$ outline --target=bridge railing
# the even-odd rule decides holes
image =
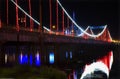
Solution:
[[[64,34],[66,33],[62,31],[56,32],[49,32],[44,30],[43,32],[48,34],[61,35],[66,36],[70,36],[74,37],[74,35],[72,34]],[[32,30],[33,31],[31,31],[29,27],[28,28],[24,27],[21,27],[20,25],[19,31],[24,31],[33,32],[40,32],[37,28]],[[12,25],[8,26],[4,25],[4,27],[3,25],[1,29],[0,27],[0,29],[13,30],[17,31],[17,29],[15,25]]]

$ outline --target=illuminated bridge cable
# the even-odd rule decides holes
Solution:
[[[79,29],[85,34],[91,37],[98,37],[102,35],[105,30],[107,26],[106,24],[103,30],[101,30],[103,31],[98,34],[94,35],[88,33],[81,28],[71,17],[67,12],[62,5],[59,0],[57,0],[58,3],[65,13],[74,24],[77,28],[78,26],[78,30]]]
[[[79,34],[76,36],[80,36],[79,37],[83,35],[84,33],[83,32]],[[90,27],[89,26],[84,30],[87,31]]]
[[[104,29],[104,26],[99,26],[93,27],[95,26],[90,26],[91,29]]]
[[[21,11],[31,19],[37,24],[40,25],[40,23],[31,16],[23,9],[13,0],[10,0],[14,5],[18,7]],[[44,29],[48,31],[52,31],[51,30],[44,26],[43,27]]]
[[[94,35],[94,33],[92,29],[90,27],[90,32],[91,30],[92,35]]]

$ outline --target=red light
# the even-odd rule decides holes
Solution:
[[[34,29],[30,29],[31,33],[33,30]]]

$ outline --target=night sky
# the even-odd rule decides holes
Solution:
[[[93,26],[108,25],[108,27],[113,39],[120,39],[119,28],[120,30],[119,25],[119,4],[117,0],[60,0],[60,1],[69,14],[72,16],[73,12],[75,13],[75,19],[77,23],[81,26],[83,27],[81,28],[85,28],[90,25]],[[47,26],[48,28],[49,26],[49,0],[43,0],[43,25]],[[35,19],[39,21],[39,0],[31,0],[32,4],[32,15]],[[9,1],[9,10],[10,10],[9,14],[9,18],[12,24],[11,17],[13,20],[13,16],[15,19],[14,13],[12,13],[16,10],[12,8],[16,7]],[[25,6],[29,4],[26,3],[27,0],[17,0],[19,1],[19,5],[25,10],[28,11],[28,8]],[[53,25],[55,25],[56,24],[55,19],[56,16],[55,11],[55,0],[53,0],[52,8],[53,10],[52,9],[53,15]],[[1,5],[2,14],[0,15],[2,15],[2,19],[5,20],[5,12],[4,8],[6,8],[4,3],[5,1],[6,0],[1,0],[2,4]],[[60,13],[61,10],[59,9],[59,16],[60,18],[62,13]],[[59,20],[59,25],[61,22],[61,17]],[[3,16],[4,14],[4,17]]]

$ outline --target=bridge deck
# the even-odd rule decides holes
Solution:
[[[51,51],[53,51],[59,54],[59,53],[63,54],[67,51],[73,51],[75,59],[76,58],[78,58],[78,60],[84,60],[89,61],[90,58],[91,60],[97,57],[105,55],[108,51],[114,50],[118,45],[114,43],[110,42],[103,41],[91,39],[86,39],[78,37],[68,36],[60,35],[45,33],[41,33],[34,31],[32,32],[24,30],[20,30],[19,32],[14,29],[10,29],[2,28],[0,30],[0,45],[3,49],[4,46],[17,46],[15,47],[27,46],[29,48],[34,48],[34,50],[41,50],[41,49],[45,52],[47,53]],[[80,51],[84,51],[86,53],[80,53]],[[81,57],[78,57],[79,56]]]

